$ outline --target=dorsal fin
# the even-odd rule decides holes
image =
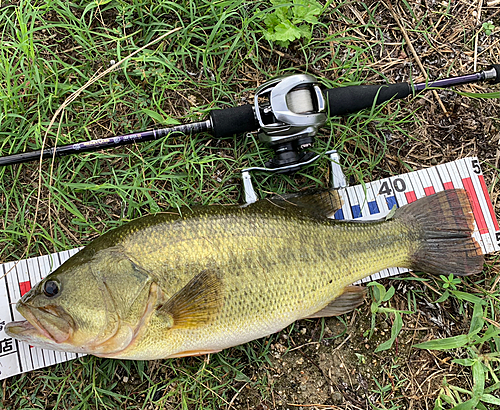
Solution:
[[[327,218],[333,216],[334,213],[342,207],[343,202],[337,190],[333,189],[322,190],[318,189],[314,189],[298,193],[279,195],[270,198],[267,200],[279,206],[294,205],[307,211],[316,216]]]

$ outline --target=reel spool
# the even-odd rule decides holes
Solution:
[[[326,103],[322,92],[315,77],[305,74],[299,74],[291,76],[277,78],[265,83],[256,90],[254,101],[255,114],[260,130],[258,136],[260,141],[268,144],[275,152],[274,158],[266,163],[266,167],[278,173],[289,173],[297,171],[303,163],[309,161],[315,154],[303,151],[314,144],[314,138],[319,128],[327,121],[326,108]]]

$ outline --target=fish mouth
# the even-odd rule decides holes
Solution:
[[[36,342],[41,341],[59,344],[68,341],[72,334],[72,320],[65,314],[61,312],[56,308],[51,306],[45,307],[33,307],[20,301],[17,305],[17,310],[27,319],[24,321],[19,321],[8,323],[5,328],[6,334],[19,340]]]
[[[5,327],[5,331],[8,336],[15,338],[19,340],[25,340],[23,341],[33,340],[34,338],[45,337],[53,341],[52,337],[42,328],[36,327],[26,320],[22,321],[18,321],[7,323]]]

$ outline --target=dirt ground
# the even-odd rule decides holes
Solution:
[[[259,392],[253,391],[249,383],[237,399],[241,407],[260,410],[305,408],[320,409],[353,409],[384,408],[385,403],[390,405],[386,408],[423,409],[433,408],[435,400],[442,386],[444,376],[450,384],[471,389],[471,380],[467,370],[452,363],[450,354],[446,352],[434,352],[412,348],[414,344],[428,339],[430,333],[433,337],[440,338],[467,333],[469,322],[457,320],[452,304],[431,304],[423,285],[421,289],[415,289],[415,284],[392,281],[396,288],[396,296],[392,303],[404,308],[406,304],[404,298],[409,288],[423,295],[418,304],[419,313],[404,316],[403,329],[391,350],[374,354],[375,347],[389,338],[392,324],[390,317],[385,319],[381,315],[377,320],[374,335],[369,339],[364,333],[370,329],[370,306],[364,306],[360,312],[348,316],[345,324],[335,318],[325,319],[325,327],[320,329],[320,323],[300,322],[290,334],[282,332],[277,340],[271,344],[272,366],[257,369],[252,379],[269,378],[273,393],[268,403],[263,403]],[[288,349],[284,346],[295,346]]]

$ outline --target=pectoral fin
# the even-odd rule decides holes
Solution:
[[[344,293],[332,301],[325,307],[319,311],[307,317],[310,318],[315,318],[335,316],[341,315],[350,312],[363,303],[363,300],[366,293],[366,288],[359,286],[348,286],[344,289]]]
[[[165,315],[167,320],[172,322],[172,328],[194,328],[205,325],[211,322],[220,310],[223,302],[223,295],[222,282],[216,270],[209,269],[201,272],[192,279],[182,289],[169,299],[166,303],[157,305],[157,315]]]

